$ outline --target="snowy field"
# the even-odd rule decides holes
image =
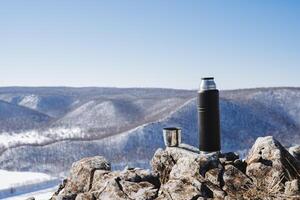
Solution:
[[[49,199],[52,193],[55,189],[59,183],[60,182],[58,178],[52,177],[48,175],[43,173],[27,172],[18,172],[12,171],[0,170],[0,199],[25,199],[33,196],[37,199]]]
[[[41,190],[34,192],[23,194],[7,198],[4,199],[9,200],[24,200],[34,196],[35,200],[49,200],[50,198],[57,189],[57,186],[56,186],[54,187],[53,187]]]

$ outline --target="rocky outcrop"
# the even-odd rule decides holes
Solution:
[[[141,200],[154,199],[157,195],[160,184],[158,177],[151,174],[149,170],[139,169],[126,169],[122,171],[110,171],[110,164],[102,157],[96,156],[98,157],[85,158],[77,162],[72,166],[69,178],[65,180],[65,184],[61,185],[57,192],[53,195],[52,200],[82,200],[105,199],[112,199],[116,200],[123,199],[139,199]]]
[[[295,154],[291,155],[279,142],[272,137],[266,137],[262,138],[258,138],[245,160],[241,160],[237,154],[232,152],[215,154],[201,154],[193,149],[178,147],[169,147],[157,150],[151,161],[152,171],[136,168],[127,168],[122,171],[111,171],[109,162],[100,156],[83,159],[73,164],[70,172],[70,176],[66,179],[53,196],[51,200],[93,200],[97,199],[102,200],[117,200],[121,199],[136,200],[149,200],[153,199],[164,200],[189,200],[214,199],[300,199],[300,169]]]
[[[246,174],[252,178],[254,182],[260,182],[260,187],[271,190],[272,192],[277,193],[284,190],[284,183],[289,180],[300,179],[300,169],[295,158],[276,140],[273,137],[269,136],[270,137],[258,138],[252,148],[246,160],[247,164],[247,170]]]

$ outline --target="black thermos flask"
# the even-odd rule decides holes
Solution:
[[[213,152],[219,152],[221,148],[220,139],[220,126],[219,103],[219,92],[216,87],[213,77],[209,77],[205,78],[202,78],[200,88],[198,92],[198,112],[199,134],[199,142],[200,146],[199,147],[200,151],[208,153]]]

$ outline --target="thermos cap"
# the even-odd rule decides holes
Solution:
[[[200,93],[202,91],[210,90],[214,90],[216,89],[216,85],[214,81],[214,78],[212,77],[205,77],[201,79],[200,90],[199,88]]]

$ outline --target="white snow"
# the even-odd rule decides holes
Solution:
[[[39,97],[36,95],[26,95],[28,96],[24,96],[22,100],[20,101],[19,105],[20,105],[33,109],[37,109],[37,108],[39,101]]]
[[[22,185],[26,184],[37,183],[42,182],[46,180],[50,180],[53,179],[52,177],[48,175],[43,173],[27,172],[18,172],[12,171],[0,170],[0,178],[1,176],[0,183],[0,190],[1,190]]]
[[[53,187],[37,191],[24,194],[11,197],[7,198],[4,199],[9,200],[23,200],[34,196],[35,200],[49,200],[54,193],[57,189],[57,186],[54,187]]]
[[[42,144],[46,142],[51,141],[51,139],[40,134],[36,131],[32,130],[33,131],[29,131],[21,133],[9,133],[5,132],[0,134],[0,144],[1,146],[6,148],[13,147],[18,145],[27,144]]]
[[[85,134],[84,133],[80,128],[76,127],[70,128],[59,127],[57,128],[51,128],[44,131],[32,130],[19,133],[11,132],[13,133],[4,132],[0,133],[0,150],[12,147],[23,145],[31,145],[29,144],[41,145],[60,140],[65,139],[80,138],[84,138]]]
[[[43,199],[42,197],[47,197],[48,200],[50,196],[45,194],[51,192],[55,189],[53,187],[58,185],[59,179],[43,173],[33,172],[20,172],[14,171],[0,170],[0,199],[19,199],[22,197],[27,196],[29,197],[34,195],[34,194],[38,195]]]

